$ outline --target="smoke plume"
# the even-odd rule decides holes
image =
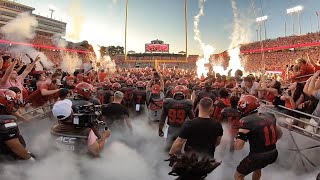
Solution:
[[[65,39],[61,37],[61,35],[56,34],[51,37],[51,41],[53,42],[56,47],[62,48],[66,48],[68,44],[68,43]]]
[[[199,0],[198,3],[199,9],[198,13],[194,18],[194,38],[199,44],[202,50],[203,54],[203,58],[198,59],[196,63],[197,69],[197,73],[198,77],[201,77],[202,75],[206,76],[209,70],[205,67],[205,64],[209,63],[209,59],[211,55],[214,51],[214,49],[211,45],[203,43],[201,39],[201,35],[200,31],[198,27],[199,25],[200,17],[204,15],[204,2],[205,4],[206,0]]]
[[[240,45],[243,44],[248,43],[250,40],[251,35],[250,29],[251,21],[246,14],[243,16],[241,16],[240,11],[237,6],[236,0],[231,0],[232,12],[234,18],[233,25],[233,31],[230,37],[231,41],[231,42],[228,49],[228,53],[230,57],[229,66],[227,70],[233,69],[232,73],[234,74],[234,73],[237,69],[244,70],[243,66],[241,65],[240,52]]]
[[[32,16],[28,13],[20,13],[16,18],[9,22],[5,25],[1,27],[1,33],[4,34],[4,35],[7,40],[14,41],[20,41],[24,42],[28,40],[33,39],[35,36],[35,30],[38,25],[38,22],[34,16]]]
[[[92,44],[92,46],[96,55],[97,60],[100,61],[101,55],[100,50],[100,46],[96,44]]]
[[[70,30],[68,30],[67,34],[67,38],[72,40],[73,41],[79,41],[82,30],[83,24],[84,19],[83,14],[81,7],[81,3],[80,0],[72,0],[69,9],[69,15],[71,18],[71,26]]]
[[[64,72],[68,72],[70,74],[74,74],[72,73],[76,70],[74,69],[80,68],[82,64],[82,60],[79,57],[77,53],[75,53],[61,52],[60,55],[62,59],[60,67]]]
[[[111,72],[115,72],[116,68],[116,63],[112,60],[110,56],[106,55],[108,56],[103,56],[100,62],[101,66],[100,68],[106,70],[108,69],[110,73]]]
[[[51,146],[54,140],[50,139],[50,135],[49,130],[55,120],[46,119],[28,124],[24,124],[20,128],[22,133],[26,140],[28,149],[32,152],[37,155],[37,162],[33,164],[18,164],[8,165],[0,164],[0,179],[11,180],[16,180],[20,179],[29,180],[55,180],[59,179],[64,180],[75,180],[100,179],[121,180],[125,179],[136,180],[168,180],[175,179],[175,177],[170,177],[167,173],[171,170],[167,162],[162,161],[169,156],[164,152],[165,142],[163,138],[158,137],[157,129],[148,125],[146,115],[146,114],[132,118],[133,126],[133,132],[129,133],[124,131],[120,132],[113,129],[110,137],[107,141],[100,158],[92,159],[76,156],[67,152],[57,152],[53,150]],[[229,140],[231,139],[228,135],[226,126],[223,126],[225,132],[221,144],[217,147],[215,155],[218,161],[222,161],[222,165],[212,172],[205,180],[212,180],[216,179],[223,180],[228,180],[233,179],[233,175],[239,162],[249,153],[248,142],[243,150],[237,151],[232,154],[229,151]],[[281,162],[289,161],[286,155],[289,151],[284,144],[288,144],[288,134],[284,134],[284,138],[278,143],[279,155],[278,162],[269,166],[262,171],[262,179],[282,180],[283,179],[297,180],[306,179],[315,179],[317,172],[313,172],[306,175],[297,175],[294,171],[280,166]]]
[[[3,33],[5,38],[6,39],[12,41],[27,42],[35,38],[36,32],[36,27],[38,26],[38,22],[34,16],[32,16],[28,13],[20,13],[16,18],[9,22],[1,28],[1,33]],[[7,49],[7,51],[17,58],[20,56],[22,57],[22,61],[26,64],[30,64],[30,59],[24,54],[27,54],[31,56],[31,58],[35,59],[39,54],[40,58],[41,63],[42,61],[43,67],[38,61],[36,65],[36,70],[43,70],[43,68],[50,69],[53,65],[51,61],[47,58],[43,52],[40,52],[30,46],[14,45],[10,45]]]

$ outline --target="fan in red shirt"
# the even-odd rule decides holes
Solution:
[[[107,76],[107,74],[108,73],[104,72],[104,69],[103,71],[102,69],[98,75],[99,81],[100,83],[104,81]]]
[[[26,101],[31,103],[33,105],[31,106],[37,107],[45,105],[47,102],[58,97],[59,87],[59,86],[63,84],[59,84],[59,80],[61,79],[62,75],[59,73],[54,73],[51,78],[48,78],[40,87],[40,88],[31,94],[30,94],[26,100]]]
[[[308,62],[304,59],[301,58],[297,60],[298,64],[300,68],[301,69],[297,72],[293,74],[295,75],[291,76],[291,80],[298,81],[298,82],[305,81],[308,79],[309,79],[309,77],[305,77],[299,78],[299,76],[303,76],[313,74],[315,73],[315,69],[314,68],[311,64],[307,63]]]

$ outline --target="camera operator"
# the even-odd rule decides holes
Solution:
[[[104,146],[106,140],[110,135],[110,131],[106,128],[101,134],[101,138],[97,137],[93,129],[89,127],[81,126],[74,124],[75,121],[74,116],[72,109],[72,102],[68,99],[64,99],[66,100],[59,101],[54,104],[52,111],[53,115],[58,119],[58,124],[51,128],[51,133],[53,137],[55,137],[57,145],[63,149],[81,154],[86,152],[93,156],[98,157]]]

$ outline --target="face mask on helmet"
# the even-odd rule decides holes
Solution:
[[[14,101],[16,99],[14,97],[7,95],[4,96],[7,101]]]
[[[179,93],[175,93],[173,97],[175,97],[173,98],[177,100],[181,100],[185,99],[185,95],[181,92],[177,92]]]

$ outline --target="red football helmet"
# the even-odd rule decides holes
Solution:
[[[84,82],[77,84],[74,91],[75,93],[83,97],[87,100],[91,97],[93,92],[94,92],[94,88],[91,84]]]
[[[179,85],[175,87],[172,91],[173,96],[175,99],[176,95],[183,95],[184,97],[184,98],[188,95],[189,91],[187,87],[182,85]]]
[[[133,86],[133,80],[132,79],[129,79],[126,81],[126,85],[129,86]]]
[[[112,83],[107,79],[104,80],[106,81],[102,82],[102,87],[106,90],[111,88],[112,87]]]
[[[144,88],[145,86],[143,82],[142,81],[138,81],[136,84],[136,87],[140,88]]]
[[[146,79],[146,77],[145,76],[141,76],[140,79],[141,81],[145,81]]]
[[[14,91],[7,89],[0,89],[0,105],[4,106],[4,107],[7,111],[7,113],[9,113],[13,111],[15,107],[16,97],[16,93]]]
[[[122,76],[118,78],[118,81],[125,82],[124,76],[123,78]]]
[[[135,77],[134,79],[133,77],[133,83],[137,83],[138,81],[139,80]]]
[[[113,83],[112,88],[114,91],[117,91],[121,89],[121,84],[119,83]]]
[[[113,83],[117,82],[116,81],[116,79],[114,78],[110,78],[110,82]]]
[[[0,89],[0,96],[4,98],[8,101],[12,101],[16,100],[16,93],[14,91],[7,89]]]
[[[179,85],[187,86],[189,84],[187,80],[182,78],[180,78],[177,83]]]
[[[256,96],[249,95],[245,95],[241,97],[238,103],[238,110],[243,113],[241,114],[248,115],[252,112],[256,110],[260,106],[258,98],[254,97]]]
[[[165,82],[165,86],[169,86],[173,83],[169,80],[168,80]]]

